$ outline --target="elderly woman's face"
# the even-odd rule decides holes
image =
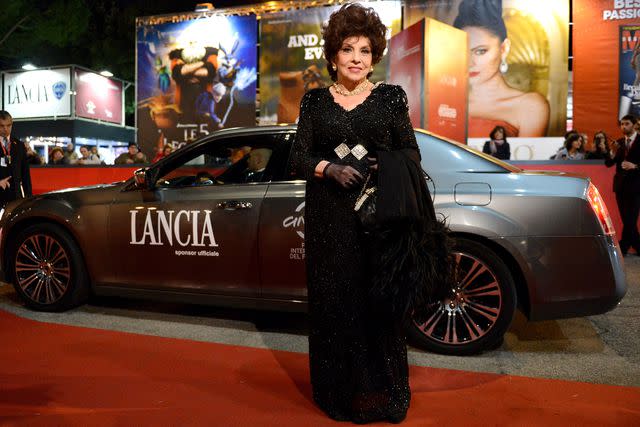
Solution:
[[[493,77],[498,73],[503,54],[507,47],[508,41],[501,43],[499,38],[486,29],[479,27],[465,27],[464,30],[469,36],[470,57],[469,70],[469,83],[472,85],[482,83]]]
[[[365,79],[371,68],[372,62],[372,52],[370,40],[366,37],[362,36],[353,36],[344,40],[341,47],[338,52],[335,61],[337,68],[337,76],[339,82],[349,82],[356,83]]]

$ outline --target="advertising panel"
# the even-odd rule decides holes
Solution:
[[[462,143],[466,143],[467,133],[467,78],[468,62],[466,57],[458,58],[450,54],[451,52],[467,50],[467,37],[465,32],[429,18],[426,22],[426,40],[427,48],[426,67],[427,71],[426,78],[428,109],[427,129],[435,133],[452,139]]]
[[[137,108],[138,142],[147,156],[152,156],[166,144],[176,148],[218,129],[237,126],[252,126],[256,124],[257,34],[256,16],[225,16],[217,15],[193,20],[139,26],[137,30]]]
[[[533,137],[562,135],[566,130],[568,81],[568,38],[569,2],[553,0],[443,0],[435,2],[406,0],[404,11],[404,26],[409,26],[425,17],[429,17],[465,30],[469,36],[469,48],[466,53],[469,59],[469,137],[487,137],[495,125],[502,125],[510,136]],[[450,55],[462,55],[464,52],[454,52]]]
[[[616,0],[573,0],[573,7],[573,80],[574,94],[573,98],[574,126],[578,131],[592,135],[598,131],[603,130],[611,137],[619,136],[618,119],[626,114],[640,115],[640,77],[639,39],[640,33],[640,2]]]
[[[390,72],[389,83],[401,85],[407,94],[410,117],[413,127],[426,128],[423,118],[424,94],[425,90],[424,85],[425,81],[424,58],[425,51],[424,40],[425,33],[424,29],[425,21],[421,20],[392,37],[389,44],[389,52]]]
[[[75,69],[76,102],[75,108],[77,117],[81,117],[109,122],[118,124],[122,124],[123,114],[123,89],[122,82],[110,79],[99,74]]]
[[[14,119],[71,116],[70,82],[71,68],[56,69],[39,70],[20,72],[8,72],[4,74],[4,109],[10,113]]]
[[[407,93],[411,119],[413,126],[422,128],[463,143],[466,143],[467,107],[467,74],[468,66],[466,57],[460,58],[449,52],[466,51],[467,37],[465,32],[432,19],[423,19],[392,37],[390,44],[390,83],[401,85]]]
[[[328,20],[332,12],[336,11],[340,6],[303,9],[263,15],[260,20],[261,40],[260,71],[260,124],[293,123],[298,119],[301,98],[305,92],[313,88],[329,86],[332,82],[326,69],[326,61],[323,56],[323,43],[321,33],[322,23]],[[378,1],[364,5],[374,8],[383,22],[389,29],[388,38],[400,31],[401,19],[401,3],[397,1]],[[373,82],[388,80],[388,60],[386,54],[380,63],[374,67],[374,73],[369,79]]]

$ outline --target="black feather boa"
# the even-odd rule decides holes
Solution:
[[[451,294],[454,261],[451,254],[452,244],[448,229],[444,222],[425,219],[400,219],[387,223],[372,233],[374,253],[373,260],[374,267],[371,294],[374,304],[384,311],[389,311],[403,318],[412,314],[420,316],[429,303],[443,300]]]
[[[371,290],[372,301],[380,310],[388,311],[407,320],[410,315],[420,315],[430,302],[440,301],[450,295],[453,283],[454,263],[452,253],[453,241],[444,220],[437,220],[433,205],[420,163],[419,153],[415,150],[407,149],[388,152],[378,152],[378,185],[376,205],[376,225],[369,234],[372,240],[373,255],[372,260],[373,284]]]

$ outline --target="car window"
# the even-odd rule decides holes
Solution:
[[[272,181],[277,174],[271,165],[278,162],[278,144],[280,136],[271,134],[257,134],[231,137],[220,140],[213,140],[204,144],[198,149],[187,153],[169,169],[164,171],[156,184],[159,187],[171,188],[184,187],[256,183]]]

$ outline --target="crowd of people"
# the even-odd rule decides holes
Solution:
[[[57,146],[52,147],[49,151],[48,162],[45,162],[42,156],[35,151],[28,142],[24,143],[27,155],[27,160],[30,165],[44,165],[45,163],[49,165],[84,165],[88,166],[97,165],[105,165],[106,163],[98,151],[98,146],[83,145],[77,151],[74,144],[70,142],[65,147]],[[142,164],[148,163],[147,157],[140,149],[136,143],[132,142],[128,145],[127,151],[116,157],[114,163],[115,165]],[[152,162],[156,162],[170,154],[173,150],[170,145],[165,145],[154,158]]]
[[[570,130],[564,136],[564,142],[562,147],[558,149],[557,153],[550,157],[551,160],[602,160],[610,157],[612,145],[616,142],[608,136],[604,131],[599,131],[594,134],[593,144],[589,145],[589,136],[585,133],[581,133],[575,130]],[[495,126],[489,136],[489,140],[485,141],[482,151],[499,159],[508,160],[511,158],[511,152],[510,145],[507,140],[507,132],[503,126]],[[638,132],[638,124],[633,128]]]
[[[607,136],[602,130],[595,133],[593,145],[589,146],[589,140],[587,134],[579,132],[575,130],[571,130],[565,134],[563,147],[559,149],[557,153],[550,158],[557,160],[602,160],[610,157],[611,145],[614,141]]]

